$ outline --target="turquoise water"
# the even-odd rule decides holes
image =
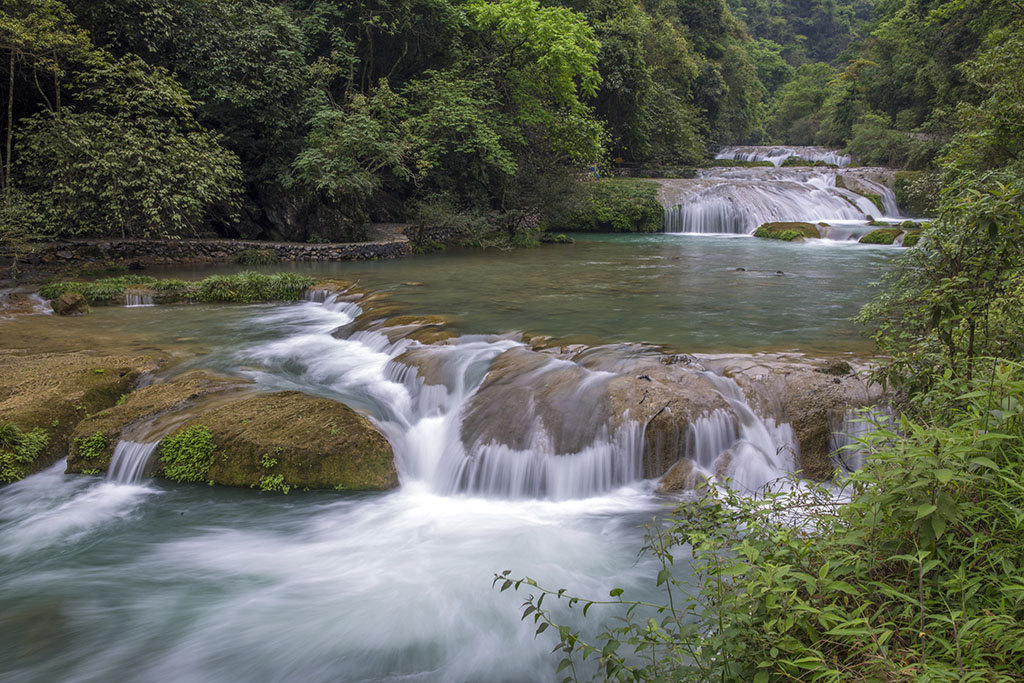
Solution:
[[[899,249],[835,242],[792,244],[751,238],[657,234],[653,235],[582,235],[574,245],[549,245],[527,250],[459,250],[392,261],[268,266],[258,270],[294,270],[298,272],[357,280],[362,287],[387,292],[413,312],[451,316],[460,331],[474,333],[526,332],[586,343],[639,342],[665,345],[679,352],[746,352],[768,350],[796,350],[819,353],[870,352],[871,343],[850,320],[873,294],[870,285],[878,280]],[[237,266],[156,269],[156,275],[199,277],[212,273],[243,269]]]

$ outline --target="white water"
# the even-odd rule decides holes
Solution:
[[[274,331],[271,338],[220,352],[208,360],[246,373],[268,388],[294,388],[336,398],[372,415],[394,446],[403,485],[398,492],[369,495],[297,492],[288,496],[196,486],[114,484],[137,480],[154,445],[119,442],[108,480],[62,475],[62,465],[0,490],[0,676],[6,681],[324,681],[530,681],[555,679],[551,637],[538,637],[519,618],[522,595],[491,589],[492,574],[505,569],[600,599],[616,586],[641,599],[659,599],[649,580],[657,571],[650,558],[636,558],[643,525],[664,508],[651,483],[640,479],[641,428],[626,418],[619,427],[582,435],[569,428],[599,418],[593,400],[622,359],[600,348],[578,363],[539,355],[500,384],[482,387],[497,356],[525,348],[515,339],[465,337],[431,347],[358,326],[359,306],[330,293],[313,302],[260,308],[239,326]],[[791,468],[785,448],[792,435],[755,415],[732,380],[708,374],[730,406],[693,424],[687,448],[712,477],[720,468],[745,490],[756,490]],[[467,415],[481,416],[472,400],[483,391],[507,392],[508,401],[488,401],[498,412],[483,414],[485,424],[505,423],[523,440],[512,445],[487,439],[463,444]],[[561,605],[554,616],[593,635],[608,614],[592,611],[588,621]],[[547,399],[563,409],[553,417],[538,407]],[[540,391],[558,380],[566,393]]]
[[[125,305],[128,307],[133,307],[152,306],[154,303],[152,294],[128,290],[125,294]]]
[[[858,226],[861,230],[842,233],[842,227],[834,234],[841,239],[857,237],[871,229],[868,225],[869,216],[881,221],[902,222],[893,192],[880,184],[858,177],[858,181],[881,197],[885,211],[881,212],[870,199],[836,185],[837,171],[826,169],[794,168],[723,168],[702,170],[698,178],[662,180],[661,200],[665,208],[663,231],[673,233],[715,233],[750,234],[765,222],[796,221],[822,224],[823,237],[828,238],[832,226]]]
[[[142,443],[125,440],[121,440],[116,445],[107,473],[107,479],[120,484],[136,484],[140,482],[146,467],[159,442]]]
[[[724,148],[716,155],[715,159],[747,161],[753,162],[764,161],[769,161],[778,167],[790,157],[794,157],[812,162],[818,161],[844,168],[850,164],[851,158],[836,151],[820,147],[798,146],[775,146],[771,147],[757,146],[733,146]]]

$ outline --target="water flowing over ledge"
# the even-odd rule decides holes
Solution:
[[[793,157],[810,162],[820,162],[841,167],[847,167],[851,161],[851,157],[823,147],[803,146],[731,146],[724,148],[716,155],[715,159],[755,162],[768,161],[778,167],[789,158]]]

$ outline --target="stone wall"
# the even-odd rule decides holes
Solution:
[[[82,239],[42,245],[36,252],[19,257],[19,266],[30,269],[60,270],[63,265],[79,267],[83,265],[96,264],[112,265],[121,263],[147,265],[229,262],[234,261],[239,252],[250,250],[274,251],[281,262],[310,261],[334,261],[390,259],[411,255],[409,240],[401,239],[374,242],[318,244],[208,239],[154,240],[121,239]]]

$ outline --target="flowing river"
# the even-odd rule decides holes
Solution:
[[[639,471],[639,432],[627,421],[614,426],[591,400],[637,353],[627,342],[659,343],[668,352],[748,352],[771,349],[826,355],[870,352],[850,321],[896,250],[839,243],[779,244],[741,237],[666,235],[586,237],[575,244],[508,253],[456,252],[391,262],[292,266],[300,272],[357,280],[366,289],[389,292],[401,312],[446,315],[461,336],[447,344],[426,344],[365,329],[339,333],[360,313],[359,305],[323,295],[292,305],[98,307],[87,317],[71,320],[39,315],[0,321],[0,347],[139,351],[159,347],[182,358],[175,372],[198,366],[245,377],[266,390],[294,389],[342,401],[372,417],[394,447],[402,486],[391,493],[294,492],[286,496],[206,486],[180,486],[139,477],[151,446],[122,442],[109,479],[64,475],[62,464],[0,490],[0,675],[3,681],[554,681],[554,639],[519,621],[521,595],[491,588],[493,573],[505,570],[597,599],[622,586],[630,597],[656,599],[652,559],[638,556],[645,525],[666,512],[668,502]],[[711,413],[691,431],[688,452],[698,465],[713,474],[727,449],[733,474],[753,488],[792,469],[783,447],[793,441],[789,427],[758,416],[731,379],[695,369],[692,376],[720,396],[736,418]],[[484,379],[499,354],[524,353],[520,371],[500,390],[535,396],[528,408],[478,405]],[[530,353],[518,333],[544,335],[593,347],[571,361]],[[586,621],[562,604],[555,616],[594,634],[609,614],[592,610]],[[515,432],[509,444],[471,436],[504,428]],[[539,413],[543,400],[555,407],[557,429]],[[217,269],[205,268],[165,274],[206,275]],[[542,397],[538,386],[564,387]]]

